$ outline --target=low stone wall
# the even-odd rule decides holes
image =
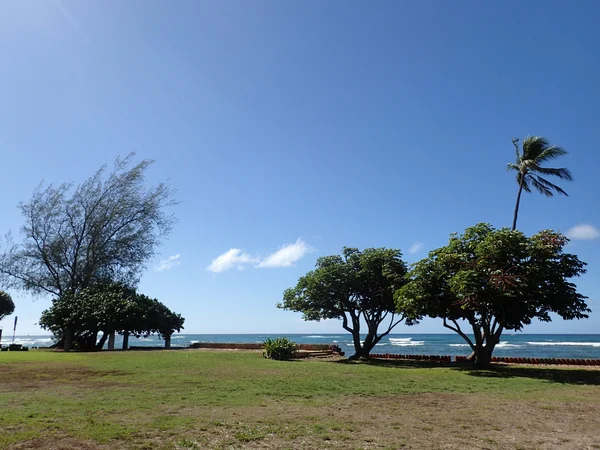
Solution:
[[[431,355],[414,355],[392,354],[371,354],[370,356],[373,358],[388,359],[402,359],[409,360],[430,361],[447,362],[451,362],[451,356]]]
[[[188,348],[224,349],[235,349],[258,350],[263,350],[263,343],[193,343]],[[340,347],[335,345],[321,344],[298,344],[297,347],[299,350],[320,351],[329,351],[337,353],[341,352]]]
[[[575,359],[571,358],[567,359],[561,358],[526,358],[504,357],[492,357],[492,362],[499,362],[523,364],[542,364],[575,365],[600,366],[600,360],[596,359]]]

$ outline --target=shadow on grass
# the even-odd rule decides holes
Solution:
[[[494,365],[490,368],[485,370],[475,370],[469,367],[461,367],[456,369],[466,371],[469,376],[488,378],[531,378],[564,384],[593,385],[600,385],[600,370],[596,369],[573,369],[558,367],[536,367],[528,366],[524,367],[501,365]]]
[[[454,363],[430,361],[399,360],[374,359],[359,361],[346,359],[332,362],[338,364],[364,364],[374,366],[390,368],[433,368],[444,367],[463,372],[470,376],[485,378],[529,378],[564,384],[589,385],[600,385],[600,370],[596,368],[585,369],[543,366],[545,367],[519,366],[494,363],[490,368],[477,370],[472,368],[471,363]]]
[[[345,359],[332,361],[333,363],[351,365],[356,364],[360,364],[391,368],[422,368],[445,367],[455,367],[457,365],[449,362],[427,361],[408,360],[390,359],[375,359],[361,360],[355,360]]]

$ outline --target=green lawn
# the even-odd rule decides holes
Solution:
[[[463,368],[401,364],[367,364],[332,361],[277,362],[263,359],[255,352],[182,350],[87,353],[64,353],[40,351],[0,353],[0,448],[82,449],[115,448],[157,449],[222,448],[600,448],[600,371],[585,369],[499,367],[491,371],[476,372]]]

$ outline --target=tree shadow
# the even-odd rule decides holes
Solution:
[[[587,385],[600,385],[600,368],[592,366],[588,369],[545,366],[541,367],[508,365],[494,362],[488,369],[474,369],[471,363],[464,363],[429,361],[383,359],[355,360],[344,359],[330,362],[337,364],[354,365],[360,364],[388,368],[403,368],[407,369],[416,368],[451,368],[465,373],[469,376],[485,378],[529,378],[564,384]]]
[[[332,361],[331,362],[338,364],[354,365],[359,364],[388,368],[423,368],[446,367],[456,367],[455,363],[440,361],[413,360],[391,359],[383,359],[373,358],[375,359],[359,360],[343,359]]]
[[[522,367],[497,364],[493,364],[490,368],[477,370],[466,366],[456,367],[455,369],[465,371],[470,376],[488,378],[531,378],[540,380],[544,380],[555,383],[582,385],[600,385],[600,370],[596,368],[585,369],[577,368],[549,367],[538,367],[526,366]]]

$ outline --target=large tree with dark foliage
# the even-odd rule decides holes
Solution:
[[[343,248],[343,256],[336,255],[318,258],[315,269],[299,279],[296,287],[285,290],[282,303],[276,306],[288,310],[301,312],[305,320],[318,321],[325,319],[341,319],[343,328],[352,334],[355,352],[352,358],[368,358],[373,347],[405,318],[403,314],[396,315],[394,304],[394,292],[404,284],[407,268],[398,249],[372,248],[361,251],[355,248]],[[361,343],[361,321],[366,325],[366,338]],[[378,328],[385,320],[386,325],[381,333]]]
[[[37,294],[50,294],[59,301],[67,296],[71,296],[100,280],[109,280],[135,286],[146,262],[154,255],[161,240],[171,229],[175,218],[165,212],[165,208],[173,204],[172,191],[167,185],[160,183],[152,187],[145,187],[145,174],[152,161],[144,160],[130,168],[133,154],[124,159],[117,159],[113,170],[109,174],[104,166],[86,181],[75,187],[71,184],[38,188],[29,201],[19,204],[25,222],[21,229],[22,243],[13,245],[10,235],[6,251],[0,255],[0,281],[10,287],[21,289]]]
[[[128,337],[132,335],[139,337],[156,333],[165,339],[165,345],[169,348],[171,335],[183,328],[184,319],[157,300],[135,292],[132,288],[116,283],[102,282],[87,287],[75,294],[65,296],[43,312],[39,323],[42,328],[52,331],[56,339],[68,350],[72,347],[83,350],[102,349],[108,337],[117,333],[124,335],[124,349],[128,347]],[[98,340],[98,334],[102,332],[102,337]]]
[[[499,342],[503,330],[520,330],[535,319],[550,322],[554,313],[566,320],[587,318],[589,310],[585,301],[586,297],[578,293],[571,279],[585,273],[585,264],[574,255],[563,251],[568,240],[561,234],[546,230],[529,237],[520,232],[507,229],[497,230],[487,224],[479,224],[467,229],[462,235],[452,234],[448,244],[431,252],[428,257],[415,264],[408,276],[409,282],[395,293],[398,310],[419,317],[427,316],[442,319],[444,326],[460,335],[468,344],[473,351],[472,358],[476,367],[485,367],[490,363],[493,350]]]
[[[14,312],[15,306],[13,301],[10,295],[4,291],[0,291],[0,320]]]

